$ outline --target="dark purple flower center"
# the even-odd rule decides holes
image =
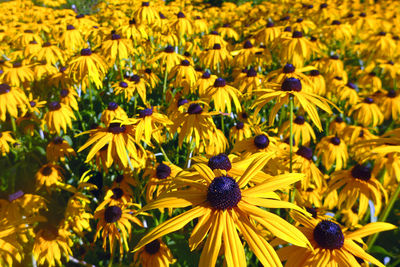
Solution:
[[[240,130],[244,128],[244,123],[239,121],[238,123],[237,121],[236,128],[236,129]]]
[[[295,68],[292,64],[288,63],[283,67],[283,73],[293,73],[295,72]]]
[[[395,98],[397,95],[395,90],[392,89],[388,91],[387,96],[387,97],[391,98]]]
[[[174,51],[174,47],[170,45],[169,45],[165,48],[164,52],[169,53],[173,53]]]
[[[357,88],[357,87],[354,83],[350,83],[350,82],[346,84],[346,86],[352,89],[356,90]]]
[[[213,49],[216,50],[220,50],[221,49],[221,45],[217,43],[218,44],[214,44]]]
[[[161,163],[157,166],[156,171],[156,175],[158,179],[164,179],[170,176],[171,172],[171,168],[168,165]]]
[[[371,176],[371,172],[370,168],[367,167],[362,165],[357,164],[352,168],[351,173],[353,177],[354,178],[366,181],[370,180]]]
[[[223,153],[220,154],[212,157],[211,157],[208,162],[208,166],[213,170],[218,169],[229,171],[232,167],[231,163],[227,155]]]
[[[364,100],[364,103],[370,104],[374,103],[374,100],[372,98],[368,97],[367,96]]]
[[[260,134],[262,135],[257,135],[254,139],[254,143],[256,147],[260,149],[264,149],[264,148],[268,147],[269,143],[270,143],[269,138],[264,134]]]
[[[374,72],[370,72],[368,75],[372,77],[375,77],[376,75],[376,73]]]
[[[320,72],[317,70],[311,70],[310,72],[310,76],[315,76],[313,77],[318,76],[320,75]]]
[[[179,99],[177,103],[177,107],[179,107],[189,102],[187,99]]]
[[[309,160],[311,160],[313,156],[312,150],[309,148],[304,146],[300,146],[296,153],[296,154],[305,158]]]
[[[190,105],[187,112],[190,114],[201,114],[203,111],[202,107],[198,104],[196,103],[194,103]]]
[[[111,198],[116,200],[121,199],[121,198],[123,195],[124,194],[122,189],[117,187],[112,189],[113,195],[112,194]]]
[[[151,116],[153,113],[153,109],[151,108],[145,108],[147,109],[139,110],[139,117],[142,118],[146,117],[147,116]]]
[[[93,53],[92,52],[90,48],[84,48],[86,49],[82,49],[81,52],[81,56],[89,56]]]
[[[86,16],[83,14],[78,14],[76,17],[78,19],[83,18]]]
[[[211,74],[207,71],[205,71],[202,76],[203,79],[207,79],[210,78]]]
[[[268,22],[266,26],[268,28],[274,27],[274,23],[272,22]]]
[[[214,83],[214,87],[224,87],[226,85],[226,81],[222,78],[217,78]]]
[[[281,88],[282,91],[294,91],[298,92],[302,90],[302,85],[300,80],[296,78],[290,77],[291,78],[286,78],[283,82]]]
[[[386,32],[382,31],[378,33],[378,36],[386,36]]]
[[[53,171],[52,167],[48,166],[44,167],[41,171],[41,174],[45,176],[49,176],[51,175]]]
[[[342,123],[343,122],[343,118],[338,116],[338,117],[335,118],[335,122],[340,123]]]
[[[110,206],[106,208],[104,214],[104,218],[107,223],[113,223],[117,221],[121,218],[122,214],[122,211],[120,207],[116,206]]]
[[[123,133],[126,131],[126,126],[124,125],[119,124],[121,123],[110,123],[109,127],[108,128],[108,132],[110,132],[114,134],[118,134]]]
[[[117,183],[121,183],[123,181],[124,177],[124,176],[120,174],[121,175],[117,175],[115,179],[116,184]]]
[[[247,77],[255,77],[257,76],[257,72],[252,66],[247,72]]]
[[[293,29],[289,26],[288,26],[284,28],[284,32],[291,32],[292,30]]]
[[[182,60],[181,63],[182,66],[190,66],[190,62],[187,60]]]
[[[244,46],[242,46],[246,49],[249,49],[253,47],[252,43],[248,40],[244,43]]]
[[[149,6],[149,2],[142,2],[142,7]]]
[[[185,16],[183,12],[179,12],[177,15],[177,18],[185,18]]]
[[[30,44],[36,44],[38,43],[34,40],[33,40],[28,43]]]
[[[299,18],[295,21],[298,23],[299,23],[303,22],[303,18]]]
[[[117,40],[121,39],[121,36],[117,34],[114,33],[113,35],[112,33],[111,40]]]
[[[323,220],[314,228],[313,235],[314,239],[321,248],[328,249],[339,249],[343,246],[344,242],[344,236],[341,229],[339,225],[331,221],[327,220]]]
[[[44,47],[50,47],[51,45],[51,43],[50,42],[46,42],[41,46]]]
[[[292,35],[292,38],[302,38],[303,36],[302,32],[298,31],[294,31]]]
[[[54,144],[59,145],[63,143],[64,139],[62,137],[58,136],[56,136],[55,138],[54,136],[53,142]]]
[[[306,211],[310,213],[311,213],[313,218],[317,218],[317,212],[316,208],[310,207],[306,207]]]
[[[338,60],[339,58],[339,56],[337,55],[333,55],[329,57],[331,58],[329,59]]]
[[[328,6],[328,4],[326,3],[322,3],[324,4],[320,4],[320,7],[321,9],[329,7]]]
[[[214,30],[215,31],[211,31],[210,34],[213,35],[219,35],[219,33],[218,32]]]
[[[0,96],[1,94],[5,94],[9,92],[10,92],[11,88],[9,85],[5,84],[0,84]]]
[[[118,104],[114,102],[110,102],[108,105],[108,108],[106,109],[113,111],[117,109],[118,108]]]
[[[22,197],[23,195],[24,197],[24,192],[21,190],[18,191],[14,193],[9,195],[8,198],[9,202],[11,202],[17,199]]]
[[[330,139],[330,142],[335,145],[339,145],[341,142],[341,141],[338,137],[334,137]]]
[[[49,110],[51,111],[55,111],[60,109],[61,108],[61,104],[59,102],[55,101],[51,102],[48,104],[48,106]]]
[[[13,68],[18,68],[22,66],[22,63],[20,62],[14,62],[13,64]]]
[[[135,25],[136,23],[136,21],[133,17],[130,21],[129,19],[129,25]]]
[[[241,199],[241,192],[239,186],[233,178],[226,176],[220,176],[222,177],[217,177],[213,179],[212,183],[208,186],[207,199],[210,203],[212,207],[218,210],[223,210],[230,209],[237,206],[238,203]]]
[[[60,92],[60,96],[63,98],[67,97],[69,94],[69,90],[65,89],[62,89]]]
[[[131,81],[135,82],[135,84],[139,83],[140,81],[140,76],[139,76],[135,74],[133,75],[128,79]]]
[[[66,29],[69,30],[73,30],[76,28],[72,25],[67,25]]]
[[[331,24],[332,25],[339,25],[342,23],[338,20],[333,20]]]
[[[152,255],[157,253],[159,251],[160,247],[160,243],[157,239],[145,245],[145,250],[148,254]]]
[[[127,88],[128,86],[129,85],[125,82],[121,82],[120,81],[119,86],[123,88]]]
[[[297,116],[294,121],[295,123],[299,125],[303,125],[305,122],[305,120],[303,116]]]
[[[163,13],[159,12],[159,15],[161,19],[166,19],[165,15]]]
[[[24,33],[33,33],[33,31],[31,30],[24,30]]]

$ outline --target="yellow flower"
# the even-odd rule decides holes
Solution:
[[[151,61],[151,62],[155,62],[159,60],[161,61],[160,68],[165,65],[165,70],[166,72],[170,72],[170,70],[181,62],[184,58],[183,56],[175,52],[175,48],[172,46],[168,45],[163,51],[158,53]]]
[[[135,253],[134,258],[134,262],[139,261],[140,266],[147,267],[167,267],[171,264],[175,263],[177,259],[174,259],[170,250],[160,239],[156,239],[145,246]]]
[[[19,62],[14,62],[11,66],[7,66],[3,71],[5,72],[0,77],[3,81],[5,83],[9,84],[13,86],[19,87],[33,81],[34,79],[34,74],[29,65],[24,64],[24,62],[21,62],[17,61]]]
[[[309,218],[297,212],[290,213],[294,219],[302,225],[298,227],[308,239],[313,247],[313,251],[305,248],[290,245],[282,248],[277,251],[279,256],[282,261],[286,261],[286,266],[317,266],[321,265],[346,266],[360,266],[356,258],[360,258],[375,265],[383,267],[384,265],[364,251],[357,243],[364,244],[361,238],[375,233],[395,229],[395,226],[388,223],[381,222],[371,223],[353,232],[347,231],[334,221],[330,220],[322,220],[313,218]]]
[[[44,115],[44,120],[50,132],[51,133],[55,133],[60,134],[61,128],[65,134],[67,132],[67,128],[72,128],[72,119],[76,119],[76,118],[71,108],[65,104],[55,101],[54,101],[48,104],[49,111]]]
[[[173,67],[168,75],[168,79],[170,80],[173,78],[175,78],[174,82],[172,83],[174,87],[183,87],[184,89],[184,94],[194,93],[195,91],[195,86],[197,78],[197,75],[195,70],[188,60],[187,61],[186,59],[181,61],[181,63]]]
[[[236,112],[241,112],[241,105],[239,101],[241,94],[239,90],[231,86],[226,84],[226,81],[222,78],[217,78],[212,86],[207,89],[206,94],[214,103],[214,108],[215,106],[216,111],[232,113],[232,101],[234,104]]]
[[[159,198],[145,206],[142,211],[166,207],[183,208],[193,206],[190,210],[166,221],[159,225],[144,236],[135,247],[135,252],[153,241],[165,235],[180,229],[194,219],[198,217],[198,222],[189,239],[189,245],[192,250],[196,249],[207,236],[200,258],[199,266],[215,266],[221,247],[223,252],[227,266],[246,266],[246,255],[238,231],[239,230],[243,238],[262,264],[266,266],[282,266],[273,248],[264,238],[256,227],[253,220],[259,223],[277,237],[298,246],[305,247],[310,246],[303,235],[290,224],[278,216],[258,207],[279,208],[289,208],[302,211],[296,205],[283,201],[273,192],[282,186],[286,186],[302,178],[301,174],[289,174],[278,177],[274,177],[254,187],[246,187],[254,173],[261,170],[269,159],[269,155],[264,155],[256,158],[253,162],[241,176],[231,177],[218,170],[213,171],[205,164],[197,164],[193,166],[199,175],[189,179],[176,177],[175,184],[176,190],[161,194]]]
[[[352,107],[349,112],[349,115],[353,114],[355,120],[361,124],[366,127],[369,126],[374,127],[379,125],[383,123],[384,117],[383,113],[381,111],[377,105],[378,104],[375,104],[373,99],[369,97],[367,97],[362,101],[364,102],[360,102]]]
[[[101,115],[101,122],[102,122],[107,126],[114,120],[116,119],[123,120],[127,119],[128,117],[126,113],[117,103],[113,102],[109,102],[107,109],[104,110]]]
[[[49,64],[55,65],[58,61],[59,62],[63,65],[64,65],[64,56],[61,49],[54,45],[49,42],[47,42],[43,44],[41,49],[36,52],[35,54],[31,55],[31,58],[36,58],[37,61],[45,61]]]
[[[66,26],[66,31],[64,31],[61,37],[60,42],[60,43],[64,49],[65,48],[68,52],[67,53],[71,54],[76,52],[83,48],[84,44],[84,41],[82,35],[79,30],[74,27],[74,26],[70,24]]]
[[[48,161],[51,162],[56,162],[60,159],[63,163],[64,162],[66,157],[73,156],[77,155],[76,154],[74,150],[69,144],[68,142],[61,137],[57,136],[47,145],[46,150],[46,156]]]
[[[4,131],[0,132],[0,151],[3,157],[4,156],[10,151],[10,145],[8,144],[12,144],[16,143],[16,141],[11,135],[11,131]]]
[[[222,71],[226,69],[229,65],[232,59],[232,57],[226,48],[217,43],[210,49],[203,51],[201,55],[200,56],[200,63],[206,67],[210,68],[212,70]]]
[[[322,138],[316,147],[316,153],[317,157],[322,156],[322,163],[327,170],[331,168],[334,163],[335,165],[335,170],[339,170],[346,167],[347,162],[348,158],[348,154],[347,147],[344,141],[339,138],[335,136],[327,136]]]
[[[130,56],[134,53],[132,41],[129,39],[121,38],[121,36],[117,34],[113,33],[111,36],[111,38],[103,42],[101,47],[103,56],[111,67],[115,63],[120,67],[125,65]]]
[[[77,100],[78,96],[77,92],[73,89],[62,89],[60,92],[60,103],[62,103],[77,111],[79,110],[78,104]]]
[[[151,7],[149,2],[142,2],[141,7],[135,11],[134,16],[135,20],[140,24],[146,24],[150,26],[150,27],[154,26],[159,23],[160,19],[160,17],[158,13],[155,8]]]
[[[309,123],[305,120],[303,116],[299,115],[293,121],[293,129],[294,143],[299,146],[302,145],[306,145],[306,146],[310,144],[311,140],[315,143],[316,139],[316,137],[314,131]],[[290,121],[285,121],[282,125],[279,132],[284,134],[284,138],[289,138],[290,133],[289,131],[290,125]]]
[[[3,83],[4,84],[0,84],[0,120],[5,122],[6,118],[6,113],[15,118],[17,118],[19,109],[22,114],[26,114],[25,113],[29,104],[29,102],[24,92],[20,89],[16,87],[12,87],[7,84]]]
[[[50,188],[61,184],[63,177],[61,170],[62,170],[60,166],[49,163],[42,166],[36,174],[36,190],[38,191],[41,187],[45,186],[47,190],[48,192]]]
[[[247,123],[243,123],[245,122],[238,121],[235,126],[234,126],[230,129],[229,138],[233,142],[235,143],[249,138],[252,136],[252,133],[250,125]]]

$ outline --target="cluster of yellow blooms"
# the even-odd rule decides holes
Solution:
[[[178,263],[184,266],[254,266],[352,266],[385,265],[366,252],[374,243],[378,232],[397,229],[386,221],[400,192],[400,94],[397,88],[400,71],[400,2],[396,1],[348,0],[323,1],[291,0],[241,4],[225,3],[217,7],[198,1],[180,0],[168,3],[164,1],[108,0],[93,6],[93,14],[82,15],[68,8],[65,0],[15,0],[0,3],[0,188],[6,190],[0,194],[0,266],[35,264],[49,266],[61,265],[67,261],[83,265],[112,264],[116,254],[120,262],[149,267]],[[184,245],[199,256],[197,262],[187,262],[189,252]],[[362,238],[373,234],[366,243]]]

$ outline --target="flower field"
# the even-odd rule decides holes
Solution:
[[[292,0],[213,4],[219,1],[155,1],[113,0],[78,2],[62,0],[13,0],[0,3],[0,266],[203,266],[339,266],[400,266],[400,92],[397,88],[400,80],[400,1],[347,0],[321,1]]]

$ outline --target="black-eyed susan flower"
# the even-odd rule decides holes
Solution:
[[[239,39],[239,35],[236,30],[232,28],[230,24],[226,23],[221,26],[223,27],[219,27],[217,30],[221,35],[224,38],[232,39],[236,41],[240,40]]]
[[[102,122],[107,126],[114,120],[116,119],[123,120],[127,119],[128,117],[126,113],[117,103],[113,102],[109,102],[109,103],[106,109],[102,112],[101,117],[101,122]]]
[[[63,33],[60,40],[60,43],[64,49],[65,48],[68,51],[70,51],[69,54],[75,53],[76,52],[83,48],[84,44],[84,40],[82,35],[79,30],[74,27],[74,26],[70,24],[66,26],[66,30]]]
[[[387,194],[381,183],[376,178],[372,176],[371,169],[364,165],[357,164],[350,170],[343,170],[334,172],[328,186],[329,190],[336,190],[342,188],[339,194],[338,205],[340,208],[349,209],[358,203],[358,215],[361,219],[367,211],[370,199],[374,203],[375,209],[375,216],[379,215],[382,205],[382,199],[384,199],[384,204],[387,199]]]
[[[395,90],[391,89],[384,95],[380,97],[379,96],[378,103],[380,108],[383,113],[385,119],[387,120],[391,118],[392,118],[397,121],[400,117],[400,97],[399,95]]]
[[[64,162],[66,157],[68,157],[76,155],[75,151],[74,150],[66,140],[59,136],[57,136],[53,138],[53,140],[47,145],[46,150],[46,156],[48,161],[51,162],[56,162],[60,159],[63,163]]]
[[[146,39],[148,38],[148,34],[146,31],[147,28],[144,25],[138,24],[134,18],[133,18],[129,20],[129,23],[123,25],[119,28],[117,32],[119,32],[125,37],[128,39],[132,39],[135,43],[139,43],[141,40]]]
[[[94,219],[99,219],[96,230],[95,241],[101,238],[103,241],[103,248],[106,252],[107,248],[107,238],[109,242],[109,247],[112,257],[114,253],[114,247],[118,242],[119,246],[119,251],[121,255],[129,249],[128,244],[128,239],[130,239],[132,228],[131,222],[143,227],[142,223],[139,219],[131,214],[137,209],[137,205],[128,204],[130,205],[118,206],[108,206],[103,208],[96,211],[94,215]],[[135,209],[131,209],[131,207]]]
[[[282,266],[271,245],[262,237],[260,232],[251,220],[255,220],[273,234],[286,241],[302,247],[309,246],[303,235],[292,226],[278,216],[258,207],[281,208],[285,207],[300,210],[296,205],[282,201],[272,192],[280,187],[288,185],[301,179],[302,175],[296,174],[291,174],[273,178],[253,187],[246,187],[253,174],[261,170],[265,164],[269,160],[269,156],[263,155],[254,160],[242,176],[231,177],[219,171],[214,172],[205,164],[194,165],[199,174],[198,178],[190,180],[184,179],[179,183],[179,177],[177,177],[176,190],[163,194],[156,200],[151,202],[142,209],[144,211],[157,208],[178,207],[182,208],[192,206],[191,209],[159,225],[140,240],[135,249],[135,252],[154,240],[179,229],[194,219],[199,217],[198,222],[189,239],[189,245],[192,250],[199,246],[209,233],[201,254],[199,266],[215,266],[223,242],[224,246],[223,252],[225,256],[225,261],[228,266],[246,266],[245,252],[237,231],[238,229],[250,248],[264,266]],[[274,180],[279,178],[279,183]]]
[[[353,114],[355,120],[359,123],[366,127],[370,126],[374,127],[381,124],[384,120],[384,116],[377,104],[374,103],[374,99],[370,97],[365,97],[361,103],[361,101],[352,107],[349,112],[349,115]]]
[[[247,40],[244,44],[242,49],[230,52],[234,57],[232,63],[235,66],[241,68],[247,67],[253,63],[254,61],[256,52],[261,51],[260,48],[253,46],[253,45],[250,40]]]
[[[372,72],[366,72],[365,70],[361,70],[359,74],[358,75],[359,77],[357,81],[359,86],[362,88],[371,92],[382,91],[382,80],[377,76],[376,72],[370,71]]]
[[[202,52],[200,56],[200,60],[201,64],[208,68],[212,70],[221,71],[226,69],[229,65],[232,59],[232,57],[226,48],[221,46],[218,42],[210,49],[208,49]]]
[[[329,128],[328,129],[330,134],[337,136],[342,136],[343,132],[343,131],[347,125],[343,118],[339,116],[338,116],[329,124]]]
[[[222,48],[227,48],[225,47],[229,44],[228,43],[217,31],[211,31],[210,33],[204,36],[203,37],[201,41],[202,41],[202,45],[205,49],[209,49],[214,47],[217,43]]]
[[[72,128],[72,119],[76,119],[76,118],[71,108],[65,104],[55,101],[48,103],[48,111],[44,116],[44,120],[48,128],[50,133],[55,133],[60,134],[61,128],[65,134],[67,132],[67,128]]]
[[[238,121],[235,126],[234,126],[230,129],[229,138],[231,140],[234,142],[241,141],[247,139],[249,139],[252,135],[252,133],[251,128],[249,124],[245,122]]]
[[[260,87],[263,82],[263,76],[258,74],[256,70],[252,67],[251,68],[247,70],[246,75],[244,75],[236,80],[237,84],[238,84],[237,87],[241,93],[244,93],[246,97],[251,97],[253,91],[254,91],[260,88]]]
[[[276,103],[270,112],[269,119],[270,126],[272,125],[279,110],[283,105],[288,103],[290,97],[294,97],[294,100],[298,101],[301,108],[309,115],[311,119],[320,131],[322,131],[322,126],[317,111],[316,106],[320,108],[330,114],[333,113],[328,104],[329,103],[334,104],[323,97],[310,93],[302,91],[302,83],[299,79],[293,78],[286,78],[281,85],[270,84],[271,89],[260,89],[256,91],[257,98],[253,106],[255,109],[255,114],[258,114],[262,107],[266,105],[270,100],[276,99]]]
[[[246,153],[251,154],[259,152],[270,152],[275,153],[277,149],[277,141],[275,137],[270,137],[267,133],[259,131],[255,131],[257,132],[251,137],[240,141],[235,142],[234,146],[232,150],[233,153],[248,152]]]
[[[102,87],[102,82],[106,74],[108,67],[106,63],[102,57],[96,53],[93,53],[90,48],[86,48],[81,50],[80,55],[72,59],[69,63],[68,71],[69,75],[75,82],[82,83],[84,93],[89,83],[93,83],[97,89]]]
[[[151,61],[151,62],[155,62],[159,60],[160,60],[160,67],[166,66],[165,67],[165,71],[169,73],[171,69],[177,65],[179,65],[180,62],[185,59],[183,56],[175,52],[175,48],[173,46],[169,45],[164,49],[165,50],[159,52]]]
[[[326,94],[326,84],[324,76],[317,70],[311,70],[308,76],[311,84],[313,88],[312,93],[323,96],[324,95]]]
[[[340,170],[346,166],[348,158],[348,153],[347,146],[343,139],[336,136],[327,136],[322,138],[319,142],[316,147],[316,153],[317,157],[321,157],[323,166],[328,170],[335,164],[335,170]]]
[[[32,58],[36,58],[37,61],[44,61],[48,63],[53,65],[59,62],[63,65],[64,65],[64,57],[63,53],[61,49],[55,45],[49,42],[46,42],[42,44],[42,48],[36,52],[36,53],[31,56]]]
[[[159,23],[160,17],[157,11],[154,7],[150,6],[150,2],[146,1],[143,1],[140,8],[139,8],[135,11],[134,16],[135,20],[140,24],[146,24],[150,26],[150,27],[155,26],[155,24]]]
[[[217,78],[214,82],[214,84],[207,89],[206,94],[214,102],[214,106],[216,111],[225,112],[231,113],[232,109],[232,101],[236,111],[241,113],[241,105],[239,99],[242,96],[239,90],[229,85],[227,85],[226,81],[222,78]]]
[[[72,245],[71,234],[65,229],[48,224],[49,225],[44,226],[36,233],[35,240],[33,248],[33,255],[40,266],[46,264],[49,266],[54,266],[61,265],[61,261],[62,257],[69,259],[69,255],[72,255],[72,251],[70,246]]]
[[[359,102],[359,98],[360,98],[357,91],[358,90],[357,86],[353,83],[346,83],[348,84],[341,83],[341,85],[337,87],[336,91],[335,89],[336,95],[339,101],[344,101],[346,107],[353,106]]]
[[[29,101],[25,94],[21,89],[16,87],[12,87],[7,84],[3,83],[4,84],[0,84],[0,120],[5,122],[7,112],[11,117],[17,118],[19,111],[23,114],[25,113],[29,105]]]
[[[203,71],[205,72],[199,77],[196,83],[196,87],[199,89],[197,90],[200,97],[205,97],[206,95],[207,89],[214,84],[215,81],[218,77],[215,75],[214,75],[207,71]]]
[[[50,188],[54,187],[60,184],[63,180],[63,176],[61,166],[49,163],[44,165],[37,171],[37,172],[35,176],[36,180],[36,190],[40,190],[44,185],[49,192]]]
[[[261,43],[261,42],[265,45],[269,46],[275,42],[273,41],[279,37],[283,28],[282,26],[275,25],[273,22],[269,21],[266,25],[257,32],[255,37],[257,41]]]
[[[152,88],[153,89],[160,83],[160,79],[157,75],[157,74],[153,72],[151,68],[147,68],[142,71],[141,72],[142,77],[149,85],[150,92],[152,92]]]
[[[393,225],[381,222],[371,223],[353,232],[347,231],[337,223],[331,220],[323,220],[307,217],[299,213],[293,212],[291,216],[302,225],[298,227],[308,239],[313,247],[313,251],[305,248],[293,246],[292,245],[281,248],[277,252],[281,260],[286,262],[286,266],[311,266],[320,264],[338,266],[361,266],[355,257],[360,258],[375,265],[384,267],[384,265],[367,253],[357,243],[363,243],[361,238],[375,233],[395,229]]]
[[[180,11],[176,16],[176,20],[171,23],[170,27],[175,31],[179,38],[180,39],[185,35],[189,36],[193,34],[193,24],[191,20],[186,17],[184,13]]]
[[[115,188],[109,189],[107,190],[105,194],[103,202],[102,201],[96,209],[96,210],[100,210],[107,206],[117,206],[122,207],[127,205],[131,202],[132,198],[132,197],[129,193],[125,188],[117,187],[113,187]]]
[[[311,141],[315,142],[316,141],[316,137],[314,131],[311,126],[305,119],[303,116],[299,115],[293,121],[293,132],[294,140],[295,144],[300,145],[300,144],[305,145],[309,145]],[[289,129],[290,123],[291,122],[287,121],[282,124],[280,131],[282,134],[283,132],[284,138],[288,138],[290,134]]]
[[[79,148],[78,153],[90,146],[93,145],[86,158],[86,162],[89,162],[100,150],[104,149],[105,155],[104,161],[102,161],[108,169],[112,165],[114,161],[121,167],[128,168],[129,154],[136,155],[141,146],[135,142],[134,136],[130,133],[133,126],[129,125],[123,125],[119,122],[111,122],[108,127],[104,128],[100,127],[80,134],[86,134],[88,133],[92,135],[87,142],[83,146]]]
[[[167,267],[171,264],[175,263],[176,261],[173,256],[170,250],[166,245],[161,239],[156,239],[145,246],[135,253],[134,258],[134,262],[138,261],[142,267]]]
[[[102,54],[106,61],[110,65],[117,63],[118,67],[125,66],[126,62],[133,53],[134,53],[133,46],[131,39],[127,39],[123,38],[118,34],[112,33],[110,38],[102,43]]]
[[[187,59],[181,61],[181,63],[172,68],[168,75],[168,79],[170,80],[174,78],[174,82],[171,84],[175,87],[183,87],[184,89],[184,94],[194,93],[195,86],[197,78],[196,72],[194,68]]]
[[[79,109],[77,100],[79,97],[77,93],[74,89],[62,89],[60,92],[60,103],[62,103],[68,106],[72,109],[78,111]]]
[[[0,151],[3,157],[4,156],[10,151],[10,143],[11,145],[17,142],[11,135],[11,131],[1,131],[0,134]]]

